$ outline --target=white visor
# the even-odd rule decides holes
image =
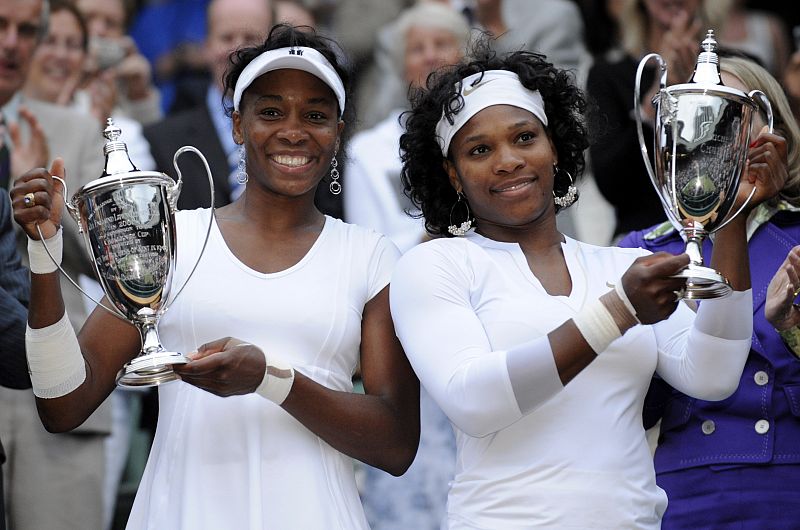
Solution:
[[[451,141],[456,133],[463,127],[470,118],[485,108],[496,105],[510,105],[530,111],[546,126],[548,122],[544,109],[544,102],[538,90],[530,90],[521,83],[516,73],[504,70],[490,70],[471,75],[463,79],[460,83],[460,94],[463,100],[463,107],[448,118],[444,112],[436,127],[436,139],[441,148],[442,153],[446,158]]]
[[[312,48],[304,47],[285,47],[264,52],[249,63],[242,71],[236,83],[233,99],[234,110],[238,111],[241,99],[244,92],[257,78],[266,73],[280,69],[294,69],[307,72],[317,77],[329,86],[336,96],[339,108],[339,118],[343,114],[345,107],[345,92],[343,82],[329,61],[318,51]]]

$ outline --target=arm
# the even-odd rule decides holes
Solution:
[[[78,351],[67,350],[75,338],[71,327],[67,326],[66,333],[71,334],[61,342],[47,345],[56,367],[69,355],[80,355],[85,366],[85,377],[80,384],[65,394],[50,398],[37,397],[37,406],[40,417],[46,429],[52,432],[69,431],[81,424],[113,390],[116,372],[138,353],[140,342],[138,333],[133,326],[97,308],[87,321],[80,334]],[[64,176],[63,162],[57,158],[49,172],[44,169],[31,170],[16,181],[11,193],[15,219],[23,228],[30,239],[39,240],[36,224],[40,225],[44,237],[48,239],[56,237],[63,207],[62,189],[55,186],[51,174]],[[45,333],[64,318],[65,310],[57,271],[43,274],[31,273],[31,297],[27,324],[34,332]],[[27,349],[30,365],[37,366],[41,363],[32,361],[40,351],[34,351],[40,345],[31,343],[29,330]],[[21,199],[29,192],[35,192],[36,206],[26,207]],[[35,372],[31,369],[36,394]],[[63,346],[64,352],[52,351]]]
[[[27,317],[27,305],[29,297],[29,286],[28,271],[21,265],[11,222],[11,206],[7,195],[0,193],[0,386],[19,389],[30,388],[30,380],[25,359],[25,328]]]
[[[395,475],[401,475],[413,461],[419,438],[419,384],[397,340],[389,311],[387,286],[365,305],[362,320],[361,353],[361,372],[366,395],[332,390],[297,372],[288,394],[280,404],[284,409],[337,450]],[[227,338],[201,346],[190,364],[174,368],[184,381],[220,396],[254,393],[265,378],[265,369],[274,367],[269,360],[270,352],[264,352],[256,346]]]
[[[393,278],[391,297],[392,312],[399,337],[414,368],[425,387],[454,424],[471,436],[484,436],[505,428],[550,399],[596,358],[597,354],[576,325],[577,318],[566,321],[546,335],[504,350],[494,350],[471,303],[468,282],[472,271],[427,245],[410,251],[400,262]],[[625,291],[633,294],[630,298],[642,322],[649,323],[667,317],[677,306],[673,292],[680,287],[681,281],[668,277],[687,264],[688,257],[661,254],[639,258],[624,276]],[[621,333],[631,327],[615,320]]]

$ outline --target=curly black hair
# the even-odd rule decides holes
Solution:
[[[230,117],[233,111],[232,100],[237,80],[246,66],[257,57],[263,53],[270,50],[288,47],[305,47],[312,48],[320,52],[330,63],[341,79],[345,89],[347,103],[342,118],[345,122],[354,123],[354,108],[350,94],[350,73],[339,58],[346,56],[340,46],[333,40],[317,34],[313,28],[306,26],[300,26],[296,27],[288,24],[278,24],[273,26],[264,42],[257,46],[240,48],[229,55],[229,66],[224,77],[224,90],[223,103],[226,113]]]
[[[500,57],[485,44],[480,44],[471,54],[472,58],[457,65],[438,70],[429,76],[425,88],[411,93],[412,109],[404,115],[406,131],[400,138],[401,157],[403,165],[401,175],[405,193],[421,211],[428,233],[437,236],[450,236],[447,229],[450,222],[450,211],[457,198],[444,166],[444,158],[436,138],[435,128],[443,113],[449,118],[460,111],[464,103],[460,93],[461,81],[470,75],[489,70],[506,70],[516,73],[525,87],[539,91],[543,99],[549,124],[546,128],[558,152],[559,168],[568,172],[577,180],[585,166],[584,151],[588,146],[587,132],[583,119],[586,104],[582,92],[576,87],[570,74],[554,67],[543,55],[520,50]],[[565,193],[571,181],[564,171],[559,171],[555,176],[554,190],[560,194]]]

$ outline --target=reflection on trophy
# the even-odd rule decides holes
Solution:
[[[704,299],[724,297],[732,291],[729,283],[719,272],[703,265],[702,243],[707,235],[723,227],[743,209],[747,202],[736,211],[732,212],[747,155],[753,114],[758,108],[757,100],[766,111],[770,132],[773,127],[772,107],[762,91],[754,90],[748,94],[723,85],[720,78],[719,59],[712,29],[703,41],[692,80],[688,83],[666,86],[667,66],[661,56],[655,53],[645,56],[639,64],[636,77],[634,100],[638,137],[646,168],[669,220],[686,241],[686,251],[690,257],[690,264],[677,275],[687,279],[684,299]],[[660,89],[653,101],[656,110],[653,165],[650,160],[643,132],[640,99],[642,74],[647,61],[656,58],[660,68]]]
[[[188,363],[188,359],[181,353],[168,351],[161,345],[157,330],[158,320],[182,289],[169,300],[176,257],[175,220],[176,206],[182,183],[182,176],[177,164],[177,157],[188,150],[197,154],[205,164],[211,189],[211,204],[214,200],[213,180],[205,158],[195,147],[183,147],[175,154],[174,163],[178,177],[177,182],[163,173],[137,170],[128,156],[126,144],[118,140],[122,131],[109,119],[103,134],[107,140],[104,149],[106,160],[103,176],[81,187],[65,205],[77,223],[85,241],[99,281],[112,308],[95,301],[110,312],[134,324],[140,333],[142,341],[140,354],[124,366],[117,375],[117,384],[124,386],[151,386],[177,379],[171,365]],[[212,206],[206,238],[207,242],[213,220]],[[86,294],[62,269],[62,273],[80,290]],[[199,256],[186,281],[199,263]]]

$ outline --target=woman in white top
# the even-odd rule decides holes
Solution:
[[[697,314],[678,300],[684,281],[671,277],[689,262],[687,255],[651,254],[641,250],[597,247],[573,240],[556,231],[556,213],[576,200],[572,178],[581,172],[587,140],[581,117],[584,98],[565,73],[552,67],[542,56],[522,51],[500,58],[487,52],[470,62],[439,72],[416,97],[401,142],[405,188],[424,215],[428,231],[438,238],[405,252],[393,274],[390,303],[397,333],[422,384],[447,414],[457,435],[457,471],[449,492],[446,528],[658,528],[667,500],[656,484],[641,417],[644,396],[654,371],[687,393],[709,400],[723,399],[735,390],[747,354],[752,328],[744,214],[717,233],[713,266],[728,277],[735,292],[727,298],[703,302]],[[750,191],[755,180],[766,189],[779,169],[780,148],[771,143],[752,158],[741,192]]]
[[[233,134],[246,162],[246,192],[235,202],[218,210],[209,243],[194,277],[160,323],[163,345],[175,351],[194,352],[189,363],[175,368],[183,380],[159,387],[160,415],[155,439],[127,528],[167,529],[367,528],[348,455],[398,475],[411,464],[418,442],[418,384],[394,332],[388,306],[388,281],[399,252],[383,235],[321,215],[314,205],[314,191],[330,171],[330,191],[338,192],[334,160],[344,126],[346,75],[327,39],[280,24],[261,46],[236,51],[225,83],[232,97]],[[116,372],[140,351],[140,337],[134,328],[101,310],[93,312],[77,338],[61,325],[65,316],[57,278],[44,261],[32,259],[32,286],[27,347],[41,419],[49,431],[65,431],[79,424],[113,390]],[[16,182],[13,192],[16,218],[30,238],[36,256],[37,223],[55,249],[61,215],[60,189],[50,175],[65,173],[57,164],[50,171],[33,169]],[[175,286],[183,283],[202,246],[209,210],[178,212]],[[353,394],[351,379],[359,360],[366,395]]]

